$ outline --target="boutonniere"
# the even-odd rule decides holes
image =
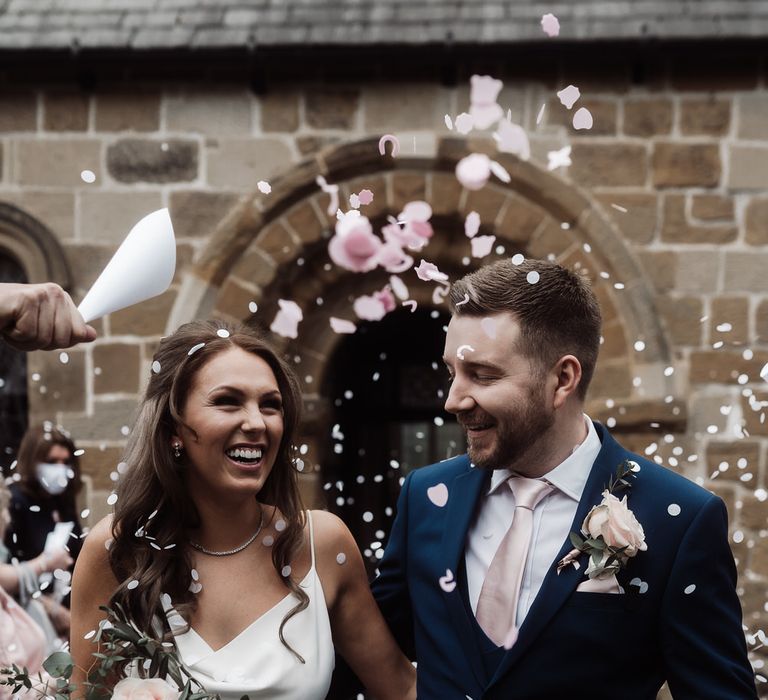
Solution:
[[[616,492],[629,491],[640,465],[631,460],[626,460],[617,467],[616,476],[611,478],[607,487],[603,492],[602,502],[590,510],[583,522],[580,533],[570,532],[570,540],[574,547],[557,565],[558,574],[566,567],[571,564],[578,568],[578,557],[583,552],[589,553],[589,564],[585,573],[590,579],[614,576],[633,557],[640,551],[647,550],[643,528],[627,505],[627,497],[626,492],[621,500],[617,497]]]

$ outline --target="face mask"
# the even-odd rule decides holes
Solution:
[[[70,477],[71,469],[68,465],[55,463],[41,463],[37,465],[36,472],[38,480],[45,490],[51,495],[55,496],[64,492],[67,486]]]

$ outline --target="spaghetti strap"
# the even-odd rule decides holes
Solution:
[[[311,564],[312,568],[315,568],[315,546],[314,541],[313,522],[311,513],[310,509],[306,511],[309,525],[310,538],[311,560]]]

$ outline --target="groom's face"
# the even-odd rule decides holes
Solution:
[[[547,397],[546,371],[519,352],[519,325],[512,314],[502,313],[486,317],[454,316],[449,324],[443,358],[452,380],[445,406],[446,410],[456,415],[466,432],[470,459],[477,467],[493,469],[521,465],[554,422],[554,409]]]

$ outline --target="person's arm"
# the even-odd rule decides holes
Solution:
[[[66,550],[62,549],[55,552],[43,553],[36,557],[22,564],[29,566],[36,577],[46,572],[51,572],[57,569],[67,570],[72,563],[72,559]],[[19,573],[16,567],[12,564],[0,564],[0,585],[7,593],[16,594],[19,589]]]
[[[721,499],[712,497],[695,517],[681,543],[664,594],[660,617],[661,650],[665,660],[668,684],[675,700],[753,700],[757,698],[753,671],[748,659],[740,604],[736,592],[737,572],[728,541],[727,511]]]
[[[96,337],[96,330],[85,323],[69,295],[59,285],[52,283],[32,284],[0,283],[0,336],[9,345],[19,350],[47,350],[69,347],[78,343],[93,341]]]
[[[363,561],[354,538],[342,521],[330,513],[314,511],[313,515],[316,528],[317,565],[326,595],[335,647],[376,700],[416,700],[416,684],[415,669],[399,649],[387,627],[371,594]],[[338,563],[338,554],[344,554],[343,564]]]
[[[97,629],[100,622],[105,618],[105,613],[98,608],[108,603],[118,584],[110,568],[106,544],[111,538],[111,516],[100,521],[85,538],[83,547],[76,564],[72,585],[70,650],[75,666],[71,681],[78,686],[73,698],[85,698],[85,690],[83,686],[88,671],[96,660],[92,655],[99,650],[91,640],[84,637],[91,631]]]

